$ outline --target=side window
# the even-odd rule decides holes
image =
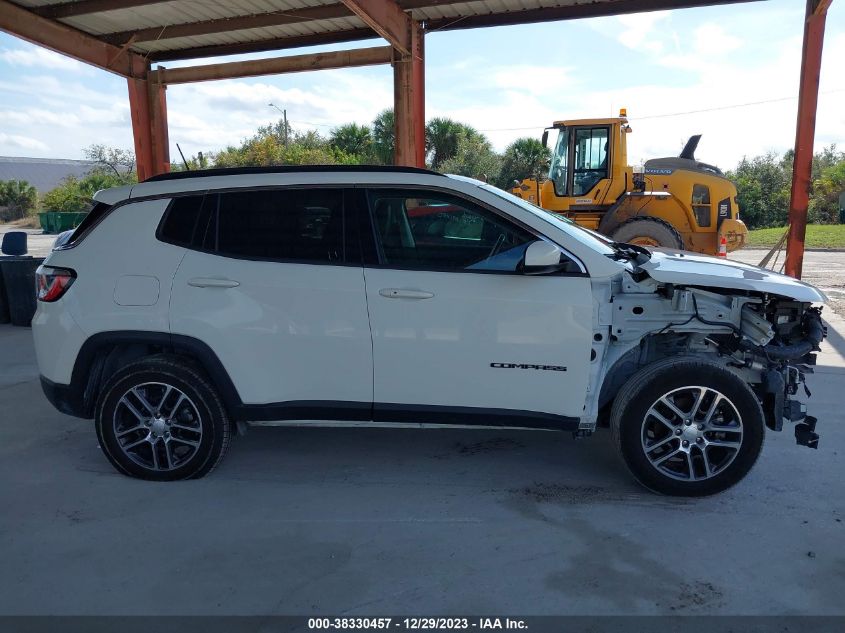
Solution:
[[[580,128],[575,130],[573,182],[573,196],[580,196],[589,193],[598,182],[608,176],[608,139],[609,127],[595,127],[593,128]]]
[[[370,206],[376,240],[382,262],[390,266],[437,270],[481,270],[507,272],[515,272],[527,246],[538,239],[528,231],[493,213],[461,199],[445,194],[420,191],[372,190],[369,195]]]
[[[183,246],[189,246],[198,242],[198,232],[204,196],[197,195],[173,198],[162,221],[158,234],[159,240]]]
[[[711,208],[709,187],[705,185],[697,184],[693,185],[692,200],[692,208],[697,222],[700,227],[707,227],[711,226]]]
[[[289,189],[227,192],[209,196],[216,207],[205,240],[205,248],[226,256],[260,259],[320,263],[337,263],[345,260],[344,243],[344,195],[342,190],[316,189],[312,190]]]

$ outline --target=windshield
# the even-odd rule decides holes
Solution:
[[[611,241],[597,233],[579,226],[572,221],[558,214],[552,213],[503,190],[488,184],[484,184],[480,187],[532,213],[539,218],[572,236],[583,244],[602,254],[611,255],[616,252]]]
[[[567,195],[568,160],[569,142],[569,131],[565,128],[560,128],[558,132],[558,136],[552,156],[550,164],[549,178],[554,184],[555,191],[556,195],[561,196]]]

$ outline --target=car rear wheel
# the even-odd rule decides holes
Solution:
[[[635,478],[645,487],[663,494],[685,496],[702,496],[718,493],[736,484],[749,472],[761,451],[764,434],[764,417],[757,398],[746,382],[726,368],[708,361],[696,359],[668,359],[647,367],[630,379],[618,393],[611,412],[611,428],[617,448]]]
[[[188,363],[169,357],[153,357],[131,363],[116,373],[103,389],[96,411],[95,424],[100,446],[111,463],[122,473],[143,479],[165,481],[202,477],[217,465],[228,447],[231,431],[224,407],[214,389],[202,373]]]

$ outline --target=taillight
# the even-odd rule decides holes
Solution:
[[[36,287],[38,300],[46,302],[54,302],[61,298],[72,284],[77,274],[71,269],[40,266],[36,272]]]

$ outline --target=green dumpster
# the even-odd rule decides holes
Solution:
[[[48,212],[38,213],[41,226],[44,232],[50,234],[57,234],[77,227],[87,215],[87,212]]]

